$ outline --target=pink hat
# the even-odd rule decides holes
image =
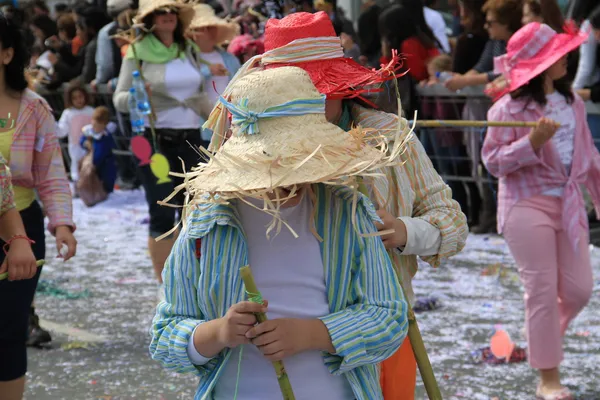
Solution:
[[[507,79],[508,85],[497,97],[516,90],[525,85],[532,79],[541,74],[567,54],[580,46],[587,39],[588,33],[579,32],[572,23],[564,27],[565,33],[558,34],[547,25],[534,22],[526,25],[516,32],[509,40],[507,46],[507,54],[494,58],[494,72],[502,75]]]

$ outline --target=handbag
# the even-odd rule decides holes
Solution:
[[[81,161],[79,169],[79,179],[77,182],[76,186],[79,196],[87,207],[91,207],[107,199],[108,194],[104,189],[103,184],[98,175],[95,167],[93,163],[93,151],[90,150]],[[90,145],[90,149],[92,148],[92,140],[91,138],[87,140]]]

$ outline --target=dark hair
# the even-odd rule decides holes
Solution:
[[[68,38],[72,40],[76,35],[76,24],[74,19],[72,15],[67,14],[60,17],[57,22],[57,27],[59,31],[65,31]]]
[[[357,34],[359,39],[361,54],[370,57],[378,54],[381,50],[381,40],[378,25],[379,17],[382,11],[380,6],[374,4],[362,12],[358,19],[358,30]]]
[[[600,7],[596,2],[587,0],[589,1],[571,1],[569,5],[568,10],[567,18],[574,20],[579,25],[585,20],[589,18],[592,14],[595,11]]]
[[[46,13],[49,13],[50,11],[44,0],[35,0],[31,3],[31,7],[34,8],[38,8]]]
[[[411,13],[403,6],[398,5],[394,5],[385,9],[379,16],[379,26],[381,38],[386,40],[389,44],[390,49],[400,50],[404,41],[412,37],[417,37],[423,46],[427,48],[435,48],[437,41],[432,38],[431,30],[427,27],[431,36],[423,29],[419,27],[418,18],[415,14]]]
[[[522,26],[522,22],[523,0],[487,0],[482,9],[483,13],[492,12],[495,14],[498,23],[507,26],[509,31],[513,33],[519,30]]]
[[[54,6],[55,13],[65,13],[70,12],[70,8],[67,4],[63,3],[59,3]]]
[[[83,9],[80,16],[78,16],[77,21],[77,26],[86,31],[88,36],[88,40],[93,39],[104,26],[111,22],[109,18],[104,11],[99,8],[95,7],[88,7]]]
[[[181,51],[185,51],[186,41],[184,34],[183,26],[179,17],[178,18],[176,27],[174,33],[174,42],[179,45]],[[153,19],[156,14],[152,13],[143,18],[142,21],[145,29],[150,33],[153,28],[154,24]]]
[[[547,102],[547,100],[544,88],[545,73],[543,73],[530,80],[528,84],[510,93],[511,97],[514,99],[524,98],[530,101],[534,101],[540,105],[544,106]],[[570,104],[574,101],[574,97],[571,86],[571,83],[567,76],[553,82],[555,90],[566,98],[568,104]]]
[[[594,9],[589,16],[588,19],[590,23],[594,29],[600,29],[600,5]]]
[[[51,18],[47,15],[39,15],[32,18],[31,25],[36,27],[42,31],[44,35],[44,39],[57,35],[58,31],[56,22]]]
[[[90,104],[90,96],[88,92],[85,87],[78,83],[73,83],[75,84],[70,84],[65,92],[64,97],[64,101],[65,109],[73,106],[72,101],[72,94],[78,91],[83,93],[85,100],[85,104],[88,105]]]
[[[543,22],[559,33],[563,33],[563,29],[565,22],[559,6],[556,0],[525,0],[523,5],[527,4],[531,12],[537,16],[542,18]]]
[[[465,11],[465,13],[469,15],[472,21],[471,26],[464,26],[466,33],[484,34],[488,35],[485,29],[485,13],[483,13],[482,8],[485,0],[462,0],[461,3]]]
[[[422,0],[398,0],[398,4],[404,8],[404,15],[402,15],[402,20],[413,26],[416,32],[416,35],[421,43],[427,48],[443,48],[441,44],[437,39],[425,19]]]
[[[4,73],[5,85],[10,89],[17,92],[23,92],[28,86],[28,82],[25,73],[25,69],[29,62],[30,57],[29,48],[25,43],[23,31],[2,13],[0,13],[0,44],[3,49],[12,48],[14,53],[11,62],[4,67]]]

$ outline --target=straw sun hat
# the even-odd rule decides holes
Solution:
[[[358,189],[358,176],[372,175],[377,168],[399,164],[399,157],[410,135],[401,137],[400,125],[393,149],[388,149],[387,142],[383,136],[373,141],[373,134],[366,138],[366,132],[359,128],[347,132],[328,122],[325,115],[325,95],[320,94],[313,84],[307,72],[297,67],[282,67],[273,69],[253,71],[235,82],[227,99],[220,100],[232,115],[232,135],[214,155],[207,154],[209,161],[202,163],[191,172],[185,174],[185,183],[176,190],[186,189],[192,199],[188,204],[224,203],[232,199],[256,198],[264,200],[263,210],[277,218],[280,202],[268,198],[267,194],[273,192],[275,188],[285,188],[293,194],[298,186],[309,183],[322,183],[348,186]]]
[[[191,4],[185,3],[180,0],[140,0],[138,11],[134,19],[134,24],[141,24],[145,17],[161,9],[172,9],[177,10],[178,18],[182,26],[184,32],[187,30],[194,17],[194,10]]]
[[[214,8],[207,4],[198,4],[193,7],[195,14],[193,19],[188,29],[194,29],[206,27],[217,27],[217,34],[216,41],[218,45],[230,41],[238,35],[240,30],[238,23],[229,22],[216,16]]]

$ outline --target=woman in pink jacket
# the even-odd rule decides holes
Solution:
[[[46,101],[28,89],[24,73],[29,58],[20,28],[0,13],[0,120],[0,149],[0,153],[8,160],[14,188],[14,201],[25,226],[26,239],[31,245],[36,259],[43,259],[45,255],[44,215],[36,197],[36,191],[43,204],[49,221],[49,230],[56,238],[57,249],[64,245],[69,249],[64,255],[65,261],[75,254],[76,242],[73,236],[72,199],[56,135],[56,123]],[[40,273],[39,269],[32,279],[0,281],[0,399],[20,399],[23,393],[27,366],[26,344],[28,339],[40,339],[50,340],[49,334],[39,328],[32,306],[33,299]],[[6,245],[11,246],[14,240],[24,238],[20,235],[8,239]],[[0,252],[0,263],[4,260],[5,252]],[[4,242],[0,241],[0,247],[5,246]]]
[[[509,84],[505,95],[489,110],[488,119],[492,121],[523,122],[539,122],[535,128],[489,128],[482,151],[482,157],[490,173],[499,178],[498,205],[498,231],[503,233],[517,264],[525,290],[526,323],[530,365],[540,371],[541,381],[537,389],[537,398],[545,400],[573,399],[569,390],[560,384],[559,366],[563,358],[562,339],[569,324],[589,301],[593,287],[592,270],[590,265],[588,224],[581,186],[585,185],[589,191],[598,212],[600,208],[600,155],[593,143],[586,119],[584,103],[571,89],[565,78],[567,71],[567,55],[584,41],[585,37],[572,31],[559,35],[545,24],[531,23],[519,30],[509,41],[506,55],[496,58],[495,69],[506,77]]]

